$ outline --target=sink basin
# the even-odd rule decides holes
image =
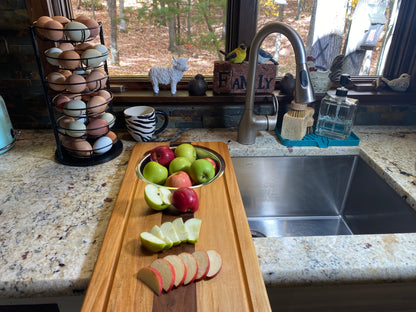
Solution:
[[[308,236],[398,233],[416,232],[416,213],[360,156],[346,156],[268,157],[233,157],[232,161],[253,237]]]

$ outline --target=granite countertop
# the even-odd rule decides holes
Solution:
[[[120,133],[124,148],[120,156],[106,163],[91,167],[74,167],[61,165],[54,160],[55,145],[52,130],[22,130],[15,147],[0,157],[0,298],[15,297],[73,295],[86,290],[127,165],[130,154],[135,143],[127,133]],[[371,235],[304,237],[258,238],[254,241],[266,286],[302,285],[359,282],[390,282],[416,280],[416,234],[395,234],[391,235]],[[331,147],[322,149],[314,147],[286,147],[280,144],[274,132],[260,132],[254,145],[242,145],[236,142],[237,134],[234,129],[195,129],[189,130],[167,129],[155,140],[162,141],[222,141],[228,144],[231,156],[254,156],[359,154],[384,177],[389,184],[416,209],[415,163],[416,147],[416,127],[355,127],[354,131],[361,139],[359,147]]]

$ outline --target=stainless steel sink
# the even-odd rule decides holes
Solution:
[[[232,159],[238,183],[253,237],[262,237],[333,235],[398,233],[416,232],[416,212],[363,160],[358,156],[319,156],[293,157],[236,157]]]

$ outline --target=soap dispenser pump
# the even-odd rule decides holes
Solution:
[[[336,88],[335,96],[328,92],[322,100],[321,103],[316,127],[315,134],[333,139],[342,140],[348,139],[351,133],[358,104],[358,100],[347,97],[348,93],[346,86],[350,81],[350,76],[346,74],[342,74],[340,80],[341,87]]]

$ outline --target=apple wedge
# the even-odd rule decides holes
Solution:
[[[173,246],[173,242],[167,237],[164,235],[159,226],[155,225],[151,228],[150,233],[162,240],[166,243],[166,245],[164,249],[169,249]]]
[[[178,236],[182,243],[186,243],[188,241],[188,237],[189,235],[182,218],[176,218],[172,223]]]
[[[163,210],[167,208],[171,205],[171,191],[167,188],[160,186],[156,186],[152,184],[147,184],[149,185],[146,185],[144,190],[145,200],[146,202],[149,206],[150,207],[155,210]]]
[[[206,275],[207,278],[212,278],[216,276],[220,271],[222,266],[222,258],[220,254],[215,250],[208,250],[207,252],[209,259],[210,266],[209,269],[208,273]]]
[[[175,279],[174,283],[175,287],[178,287],[184,283],[186,275],[187,270],[185,265],[183,261],[179,256],[175,255],[168,255],[162,258],[171,263],[174,268],[175,272]]]
[[[194,244],[197,242],[198,242],[199,236],[202,220],[198,218],[192,218],[185,221],[185,227],[188,233],[188,242]]]
[[[140,235],[141,243],[144,247],[150,251],[154,252],[158,252],[162,251],[165,247],[166,245],[165,241],[164,241],[152,234],[148,232],[142,232]]]
[[[210,266],[209,258],[207,252],[203,251],[196,251],[192,253],[192,254],[195,258],[197,262],[198,268],[196,279],[197,280],[203,279],[207,274],[209,270]]]
[[[186,269],[186,276],[183,284],[186,285],[194,281],[196,277],[198,269],[197,262],[194,256],[191,254],[187,252],[183,252],[178,255],[183,261],[185,265]]]
[[[172,241],[173,245],[174,246],[178,245],[182,242],[181,241],[176,232],[175,228],[172,223],[173,222],[165,222],[161,224],[160,228],[163,234]]]
[[[153,291],[159,296],[162,292],[162,278],[159,272],[155,269],[151,267],[144,267],[139,270],[139,271],[137,275],[138,279],[142,281]]]
[[[150,267],[156,269],[159,273],[162,279],[162,287],[167,293],[171,290],[174,285],[175,279],[175,270],[172,264],[168,261],[162,258],[154,260],[151,264]]]

